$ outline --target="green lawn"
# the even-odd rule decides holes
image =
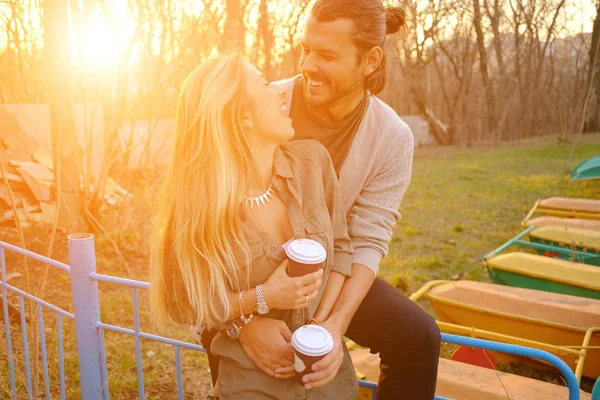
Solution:
[[[400,209],[403,216],[395,231],[389,254],[382,262],[381,276],[395,283],[398,288],[410,294],[431,279],[488,279],[481,264],[483,255],[501,244],[521,230],[520,223],[537,198],[555,196],[600,198],[600,182],[570,182],[564,167],[570,147],[544,138],[530,143],[493,148],[438,148],[416,149],[412,181]],[[107,214],[103,220],[131,268],[133,279],[148,280],[148,235],[156,185],[153,179],[135,177],[133,186],[125,186],[136,196],[128,208]],[[133,338],[111,332],[106,335],[106,341],[111,399],[137,399],[136,361]],[[147,398],[173,399],[177,397],[173,350],[168,346],[142,341],[143,357]],[[100,284],[102,318],[104,322],[133,329],[131,291],[107,284]],[[182,350],[186,399],[203,398],[211,386],[205,355]],[[126,270],[107,239],[96,235],[97,271],[109,275],[126,276]],[[49,276],[45,299],[71,312],[70,280],[64,273],[52,271]],[[51,390],[55,396],[58,391],[58,380],[56,320],[51,313],[45,313],[46,338],[51,358],[50,366]],[[65,339],[67,398],[78,398],[78,376],[74,339],[69,335]],[[26,248],[45,255],[49,236],[48,227],[32,227],[25,231]],[[572,167],[584,159],[600,153],[600,135],[583,136],[575,152]],[[0,337],[0,398],[9,398],[7,363],[4,333],[2,328]],[[66,235],[60,233],[55,242],[53,258],[67,262]],[[142,330],[151,332],[146,294],[140,293],[141,319]],[[15,229],[0,226],[0,240],[15,244],[20,243]],[[174,325],[161,333],[185,340],[191,339],[185,327]],[[23,272],[22,258],[8,254],[7,259],[8,272]],[[30,273],[35,284],[43,270],[41,265],[30,262]],[[15,353],[20,354],[20,329],[13,327],[12,336]],[[21,361],[17,366],[17,379],[21,388],[25,385],[24,367]],[[24,289],[24,278],[20,275],[9,282]],[[65,335],[72,330],[72,323],[65,322]]]
[[[571,148],[569,144],[543,143],[495,148],[441,149],[417,149],[413,165],[413,178],[400,208],[402,219],[396,226],[388,257],[382,261],[381,276],[397,282],[400,289],[404,284],[408,292],[412,292],[431,279],[456,279],[489,280],[481,263],[483,256],[522,230],[521,222],[538,198],[561,196],[600,199],[600,181],[571,182],[564,168]],[[581,161],[600,153],[600,135],[582,136],[574,154],[572,168]]]

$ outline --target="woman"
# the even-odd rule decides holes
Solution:
[[[217,56],[194,70],[184,83],[178,103],[174,155],[166,176],[155,226],[151,278],[151,305],[154,322],[159,325],[171,318],[177,322],[221,330],[212,343],[211,352],[221,357],[218,388],[220,399],[309,398],[354,399],[358,388],[354,371],[348,353],[335,379],[323,387],[306,391],[293,377],[277,379],[262,372],[248,357],[236,337],[254,315],[262,314],[285,321],[292,331],[303,325],[327,319],[344,281],[351,271],[351,250],[341,198],[338,193],[336,175],[327,151],[317,141],[299,141],[286,143],[294,134],[290,119],[285,116],[284,92],[264,80],[261,74],[238,55]],[[309,238],[320,242],[327,251],[327,259],[322,270],[293,279],[286,274],[285,252],[281,245],[294,238]]]

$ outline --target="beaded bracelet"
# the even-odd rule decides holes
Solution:
[[[251,313],[246,317],[243,312],[243,305],[242,296],[244,291],[241,291],[239,295],[240,318],[244,324],[248,324],[252,319],[253,318],[253,314]]]

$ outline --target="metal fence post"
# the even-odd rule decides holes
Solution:
[[[80,377],[81,395],[83,400],[94,399],[104,399],[101,356],[101,342],[97,325],[100,320],[100,314],[98,290],[97,282],[91,279],[90,274],[96,271],[96,261],[93,235],[88,233],[76,233],[68,236],[68,243],[75,322],[77,348]]]

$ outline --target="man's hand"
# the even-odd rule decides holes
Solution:
[[[295,375],[294,364],[294,355],[293,348],[291,344],[291,332],[287,326],[283,321],[267,318],[254,317],[252,321],[243,327],[239,339],[245,352],[260,369],[267,374],[279,378],[288,378]]]
[[[343,348],[344,344],[342,338],[342,324],[325,321],[320,325],[329,331],[333,338],[334,342],[334,347],[325,357],[313,365],[312,368],[313,372],[304,376],[303,379],[305,389],[308,389],[321,387],[332,381],[335,377],[342,363],[344,356]]]

